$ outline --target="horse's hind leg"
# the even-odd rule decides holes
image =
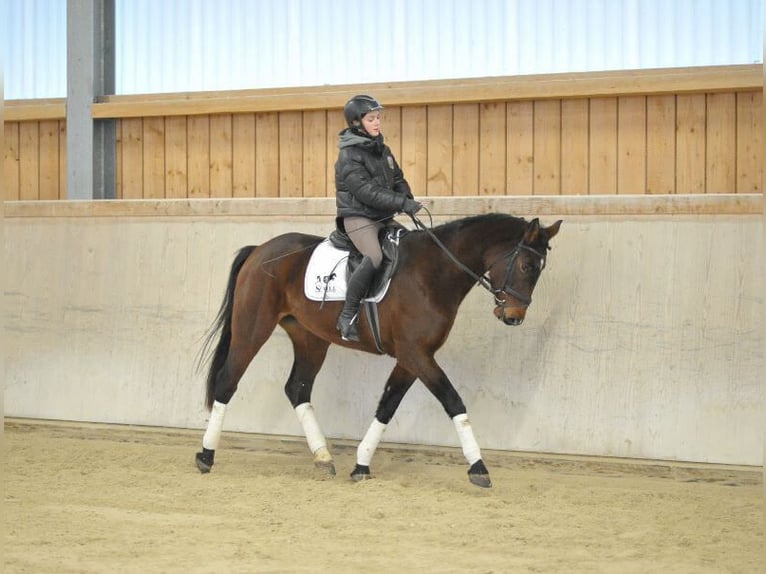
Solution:
[[[309,448],[313,454],[315,466],[333,477],[336,473],[333,459],[327,447],[326,439],[320,428],[310,401],[314,381],[325,359],[329,346],[329,342],[322,340],[305,329],[293,317],[287,317],[280,322],[292,341],[294,353],[294,362],[284,390],[303,428]]]
[[[357,453],[357,461],[354,469],[351,474],[351,478],[355,481],[359,481],[371,478],[370,464],[385,429],[387,425],[393,417],[401,401],[413,383],[416,377],[408,371],[397,364],[390,375],[378,405],[375,417],[364,437],[358,446]]]

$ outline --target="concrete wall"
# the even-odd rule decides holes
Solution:
[[[467,207],[454,198],[429,203],[438,221],[488,209],[540,215],[545,224],[565,218],[524,325],[507,328],[493,317],[491,297],[475,288],[464,303],[448,343],[437,356],[466,402],[480,445],[486,448],[760,465],[763,461],[763,228],[758,195],[741,214],[707,214],[706,209],[658,210],[665,215],[621,214],[625,209],[602,210],[603,215],[586,215],[568,203],[510,198],[499,200],[473,198]],[[262,242],[279,233],[296,230],[324,235],[331,230],[332,199],[307,202],[241,202],[38,203],[34,206],[6,204],[5,237],[6,416],[204,428],[203,375],[193,368],[202,338],[219,305],[233,253],[242,245]],[[329,437],[360,438],[369,424],[393,359],[332,348],[315,387],[314,402],[322,426]],[[292,364],[288,336],[279,329],[250,366],[227,415],[225,430],[297,435],[301,430],[282,389]],[[421,384],[414,386],[383,438],[387,441],[443,445],[458,444],[451,422]]]

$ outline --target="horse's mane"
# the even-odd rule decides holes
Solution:
[[[465,217],[441,224],[435,227],[434,230],[440,230],[449,231],[453,228],[458,229],[466,226],[470,226],[478,222],[489,224],[492,224],[502,222],[520,222],[524,219],[507,214],[495,212]]]

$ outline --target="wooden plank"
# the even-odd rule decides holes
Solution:
[[[737,93],[737,139],[736,143],[737,157],[737,170],[736,193],[743,193],[762,192],[763,147],[761,122],[762,112],[762,93]]]
[[[302,112],[280,112],[278,121],[279,129],[279,197],[303,197],[303,181],[302,166],[303,156],[302,149],[303,137],[302,133],[303,127]]]
[[[534,130],[533,195],[557,195],[561,193],[561,104],[560,100],[546,100],[534,102]]]
[[[589,159],[590,170],[589,183],[589,194],[616,194],[617,187],[617,98],[591,98],[590,103],[590,126]]]
[[[479,195],[504,195],[506,191],[507,144],[506,139],[507,135],[506,118],[506,104],[498,103],[481,103],[480,108],[480,152]]]
[[[506,193],[510,195],[532,195],[534,190],[534,102],[528,101],[510,102],[506,105],[507,112],[507,158]]]
[[[188,151],[187,166],[188,198],[203,198],[210,197],[210,116],[190,116],[187,120],[187,147]]]
[[[39,198],[44,200],[59,199],[59,176],[60,172],[59,165],[59,124],[58,120],[46,120],[39,123],[40,152]]]
[[[677,95],[676,140],[676,193],[705,193],[705,165],[706,99],[704,94]]]
[[[706,193],[734,193],[736,189],[736,159],[737,155],[736,138],[736,94],[732,93],[725,94],[707,94],[706,165]]]
[[[164,94],[160,96],[107,96],[92,106],[93,118],[189,115],[335,109],[342,107],[349,93],[373,93],[388,106],[418,106],[436,104],[495,102],[512,100],[551,99],[680,93],[695,93],[762,90],[762,66],[758,64],[747,65],[629,70],[494,77],[335,86],[325,86],[203,93]]]
[[[186,198],[188,194],[188,161],[187,120],[186,116],[165,117],[165,194],[167,198]]]
[[[142,150],[143,172],[142,195],[144,199],[165,198],[165,160],[166,156],[165,149],[165,118],[144,118],[143,123],[143,143]]]
[[[646,194],[674,194],[676,189],[675,177],[676,131],[676,101],[673,95],[647,96],[647,139]]]
[[[14,100],[6,100],[4,103],[4,111],[3,118],[5,122],[35,121],[48,120],[64,120],[66,117],[66,98],[52,98],[50,99]]]
[[[39,199],[40,152],[39,142],[39,122],[33,121],[20,122],[19,129],[19,166],[20,170],[19,181],[19,200],[26,200]]]
[[[691,217],[733,215],[761,219],[764,195],[758,194],[657,195],[653,196],[620,195],[588,196],[546,196],[436,197],[429,199],[429,208],[435,216],[447,218],[474,215],[478,213],[498,212],[542,216],[583,216],[590,222],[592,217],[617,217],[619,221],[645,217],[650,219],[667,216],[687,216]],[[283,221],[289,217],[303,218],[310,217],[323,222],[335,214],[335,198],[317,198],[235,198],[225,201],[216,198],[165,200],[143,200],[119,202],[105,200],[85,201],[31,201],[11,202],[5,203],[5,217],[23,218],[72,217],[132,218],[179,217],[226,219],[245,217],[263,221]]]
[[[67,177],[67,141],[66,120],[58,120],[59,146],[59,199],[67,199],[68,195],[67,192],[68,186]]]
[[[121,199],[143,199],[143,120],[130,118],[121,120]]]
[[[426,136],[427,124],[427,114],[425,106],[402,107],[402,151],[399,163],[410,185],[415,197],[422,197],[427,195],[427,140]]]
[[[9,201],[19,200],[20,174],[19,139],[19,130],[20,124],[17,122],[6,122],[4,124],[4,156],[3,179],[3,186],[4,200]]]
[[[327,165],[336,158],[330,159],[327,146],[327,119],[325,110],[316,110],[303,113],[302,140],[303,160],[303,180],[301,186],[305,197],[326,197],[327,184],[326,180],[327,174]]]
[[[117,120],[115,135],[115,165],[115,177],[116,179],[115,186],[116,199],[123,199],[123,181],[122,152],[123,144],[122,146],[123,137],[122,133],[124,120]],[[66,149],[66,142],[64,142],[64,149]]]
[[[589,158],[588,154],[589,138],[589,109],[588,100],[584,98],[579,99],[563,100],[561,106],[561,193],[575,195],[588,194],[588,184]]]
[[[232,189],[233,185],[232,178],[233,153],[232,144],[232,114],[218,114],[210,117],[210,197],[232,197]]]
[[[426,196],[443,196],[452,194],[453,167],[452,162],[452,152],[453,122],[451,105],[433,105],[428,107],[427,118],[427,181]]]
[[[453,133],[452,144],[453,166],[453,187],[452,194],[457,195],[478,195],[479,184],[479,104],[458,104],[453,107]]]
[[[279,149],[279,118],[277,113],[257,113],[256,118],[256,197],[278,197],[280,180]]]
[[[237,114],[233,116],[232,135],[232,197],[255,197],[256,182],[255,177],[255,114]]]
[[[338,152],[339,133],[346,125],[342,110],[327,110],[327,154],[328,156],[326,176],[326,189],[325,196],[330,197],[335,197],[335,164],[337,160]],[[399,122],[391,121],[391,113],[390,109],[386,109],[386,143],[390,145],[389,136],[389,132],[393,124],[400,123],[400,114],[398,113]],[[398,161],[399,156],[396,156]]]
[[[647,153],[646,132],[646,97],[642,96],[618,97],[618,156],[617,179],[617,194],[644,194],[646,189],[646,157]]]

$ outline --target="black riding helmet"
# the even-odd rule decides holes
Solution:
[[[344,106],[344,115],[349,127],[353,126],[357,122],[361,123],[361,119],[368,113],[383,109],[383,106],[375,99],[368,95],[357,95],[350,99]]]

